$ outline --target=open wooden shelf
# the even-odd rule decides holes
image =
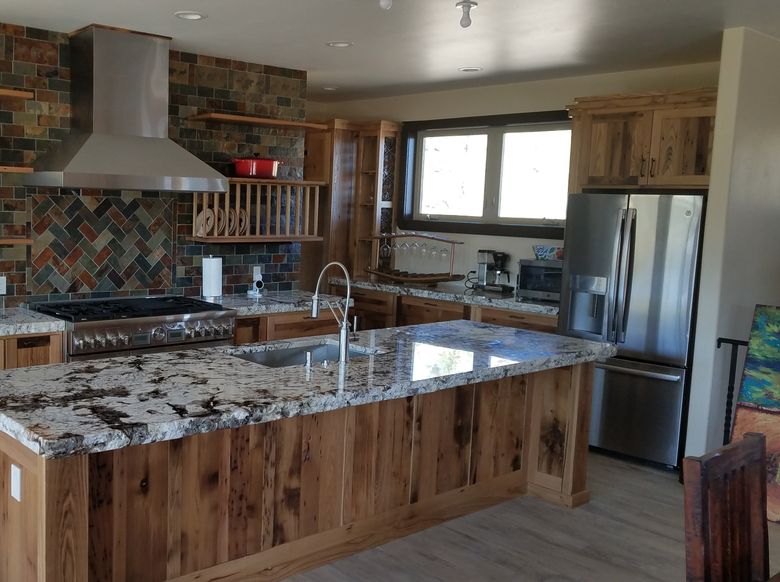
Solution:
[[[257,236],[191,236],[187,237],[187,241],[215,244],[255,243],[282,242],[313,242],[322,241],[323,237],[319,236],[289,235],[282,235],[278,236],[274,235],[259,235]]]
[[[33,91],[24,90],[16,89],[0,88],[0,98],[28,99],[33,99],[35,95]]]
[[[0,173],[15,173],[22,174],[33,173],[33,167],[9,166],[0,166]]]
[[[213,112],[209,113],[202,113],[191,116],[187,119],[195,121],[208,121],[222,123],[245,124],[249,125],[279,127],[298,128],[302,128],[320,130],[327,130],[329,125],[310,122],[264,118],[252,116],[234,114],[216,113]]]
[[[257,184],[280,185],[284,186],[286,184],[293,186],[317,186],[321,187],[328,186],[328,182],[316,181],[281,180],[272,178],[263,178],[231,177],[227,180],[232,184]]]
[[[0,238],[0,245],[31,245],[33,242],[33,238],[13,237],[8,238]]]

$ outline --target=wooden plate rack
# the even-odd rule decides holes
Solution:
[[[193,218],[192,233],[189,239],[196,242],[211,243],[322,241],[319,231],[320,189],[327,185],[323,182],[244,179],[229,179],[229,191],[225,193],[193,193]]]
[[[430,285],[437,283],[464,280],[464,275],[454,273],[454,261],[455,247],[464,242],[438,236],[411,232],[399,234],[384,234],[372,237],[371,240],[379,240],[379,252],[377,256],[376,264],[365,268],[366,272],[378,278],[401,283],[414,283]],[[420,239],[441,243],[446,246],[449,257],[449,270],[445,272],[411,272],[394,268],[392,257],[397,251],[405,249],[412,249],[405,239]],[[414,245],[419,248],[415,241]],[[402,241],[399,245],[398,241]]]

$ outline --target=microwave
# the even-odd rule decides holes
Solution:
[[[560,301],[563,266],[563,261],[553,260],[530,260],[520,259],[518,263],[518,269],[516,291],[516,301],[528,300]]]

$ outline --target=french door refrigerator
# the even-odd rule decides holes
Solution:
[[[618,356],[595,364],[590,445],[671,466],[678,466],[683,409],[686,396],[689,360],[704,199],[701,194],[649,193],[578,193],[569,196],[565,234],[565,258],[558,330],[561,334],[616,343]]]

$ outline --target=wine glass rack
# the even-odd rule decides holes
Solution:
[[[383,234],[369,238],[378,242],[378,251],[375,264],[365,268],[366,272],[380,279],[403,283],[414,283],[431,285],[438,283],[464,280],[464,275],[454,273],[454,258],[456,246],[464,243],[440,236],[416,233],[401,233],[399,234]],[[410,259],[424,268],[420,271],[414,272],[397,268],[398,262],[406,262]],[[434,270],[441,264],[449,265],[447,272]]]

